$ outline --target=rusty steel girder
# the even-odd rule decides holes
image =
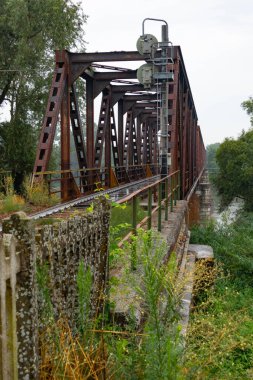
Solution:
[[[61,153],[61,169],[67,173],[61,175],[61,196],[64,201],[94,188],[94,184],[97,180],[95,174],[83,175],[89,170],[100,170],[104,167],[107,171],[106,186],[110,186],[145,176],[146,171],[145,164],[155,168],[152,173],[158,173],[159,155],[160,101],[159,86],[154,86],[151,91],[147,91],[137,79],[137,69],[142,62],[137,63],[136,69],[117,67],[116,62],[141,61],[151,62],[150,55],[142,55],[135,51],[121,52],[73,53],[66,51],[57,51],[55,58],[55,69],[37,151],[36,159],[34,167],[34,175],[38,177],[47,170],[53,144],[57,123],[60,115]],[[174,73],[174,80],[168,84],[168,153],[171,157],[170,172],[180,169],[181,177],[181,197],[186,196],[204,164],[205,158],[205,149],[198,121],[192,94],[180,47],[176,46],[172,48],[168,46],[167,53],[170,58],[167,65],[167,70]],[[80,115],[78,101],[75,90],[75,82],[79,78],[85,81],[86,99],[85,120],[86,127],[85,134]],[[79,169],[82,173],[78,186],[70,172],[70,142],[71,130],[71,125]],[[101,105],[96,136],[94,128],[94,99],[102,93]],[[159,60],[161,52],[158,50],[154,58]],[[115,111],[117,107],[117,118],[115,118]],[[127,172],[131,166],[131,175]],[[139,169],[133,170],[133,166]]]

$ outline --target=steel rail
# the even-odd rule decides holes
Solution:
[[[36,220],[65,210],[83,203],[90,202],[99,196],[115,194],[125,189],[130,189],[131,187],[135,187],[143,183],[143,184],[154,181],[160,177],[161,176],[158,175],[150,177],[137,181],[133,182],[110,189],[105,190],[75,199],[75,200],[68,201],[58,205],[50,207],[39,212],[35,213],[29,215],[30,218]],[[2,231],[2,226],[0,226],[0,234]]]

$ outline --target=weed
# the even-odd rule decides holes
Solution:
[[[6,213],[19,211],[23,209],[24,208],[25,200],[20,196],[15,194],[14,188],[14,184],[12,176],[5,176],[3,179],[3,187],[4,191],[0,196],[0,213]]]
[[[1,201],[0,199],[0,212],[2,213],[6,213],[19,211],[23,209],[24,208],[25,200],[21,196],[13,194],[14,195],[9,195],[5,196]]]
[[[8,176],[4,177],[4,189],[6,196],[13,196],[15,194],[14,187],[14,181],[12,177],[13,176]]]
[[[113,362],[112,369],[117,368],[117,378],[124,379],[179,379],[179,371],[181,354],[181,350],[179,334],[180,328],[178,328],[176,307],[178,303],[178,297],[175,293],[175,286],[173,285],[175,264],[164,265],[163,260],[166,253],[166,243],[162,239],[159,233],[152,231],[147,231],[139,230],[137,236],[133,236],[135,254],[133,259],[133,252],[132,242],[126,244],[124,248],[125,256],[129,256],[129,261],[126,265],[126,272],[121,281],[120,287],[124,286],[127,294],[133,294],[133,303],[129,310],[128,322],[124,327],[130,334],[120,338],[118,335],[115,344],[115,340],[107,338],[107,342]],[[136,328],[136,316],[138,313],[142,315],[144,324],[141,336],[135,334]],[[131,268],[134,260],[135,271],[131,273]]]
[[[81,260],[77,275],[78,302],[77,329],[73,332],[66,320],[60,319],[54,322],[46,324],[40,338],[41,344],[41,364],[40,379],[96,379],[100,378],[130,380],[147,380],[151,379],[172,380],[180,379],[181,351],[177,311],[179,296],[176,292],[175,284],[176,260],[174,254],[172,261],[164,266],[163,260],[167,250],[166,243],[158,232],[138,230],[137,236],[133,236],[135,255],[131,254],[133,247],[131,242],[127,243],[120,252],[115,247],[122,231],[126,224],[111,227],[111,248],[114,252],[110,260],[116,260],[123,256],[126,269],[124,276],[120,279],[116,278],[111,279],[110,286],[121,287],[124,281],[138,301],[143,324],[139,326],[140,331],[137,330],[136,319],[136,305],[132,305],[127,321],[123,326],[115,324],[114,321],[106,321],[104,313],[92,318],[90,298],[91,298],[92,275],[89,268],[85,268],[85,264]],[[48,315],[52,314],[49,284],[47,272],[48,268],[42,266],[38,278],[38,282],[45,305],[45,310],[49,310]],[[136,270],[132,273],[133,259]],[[97,326],[104,326],[99,330]]]
[[[34,205],[39,206],[50,206],[55,204],[59,202],[58,196],[54,195],[49,195],[48,188],[44,181],[38,181],[34,183],[31,185],[29,177],[26,177],[23,184],[25,195],[27,201]]]

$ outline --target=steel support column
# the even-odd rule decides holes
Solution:
[[[69,113],[70,107],[70,96],[68,84],[66,83],[64,90],[64,93],[61,106],[61,170],[66,171],[70,170],[70,111]],[[62,173],[61,192],[61,197],[64,201],[69,199],[69,195],[70,181],[69,173]]]

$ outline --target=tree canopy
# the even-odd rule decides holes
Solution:
[[[226,139],[219,147],[217,151],[216,158],[219,167],[219,171],[215,179],[215,184],[221,197],[221,207],[223,208],[229,205],[230,202],[236,197],[242,198],[245,202],[245,207],[248,209],[253,210],[253,129],[247,132],[243,132],[238,139]]]
[[[11,170],[15,176],[17,172],[31,171],[34,160],[38,128],[41,124],[46,104],[52,73],[54,61],[54,49],[73,49],[84,50],[85,43],[84,38],[84,25],[86,21],[86,17],[81,10],[80,6],[69,0],[0,0],[1,7],[0,22],[0,103],[2,114],[6,114],[8,108],[9,116],[0,122],[0,169]]]
[[[250,116],[250,120],[252,127],[253,125],[253,98],[251,97],[249,97],[249,99],[243,102],[242,103],[241,105],[244,110],[246,110],[247,114]]]
[[[206,149],[207,163],[207,168],[209,171],[210,172],[218,170],[218,164],[217,166],[216,155],[217,149],[219,148],[220,144],[221,143],[215,143],[213,144],[207,145]]]

